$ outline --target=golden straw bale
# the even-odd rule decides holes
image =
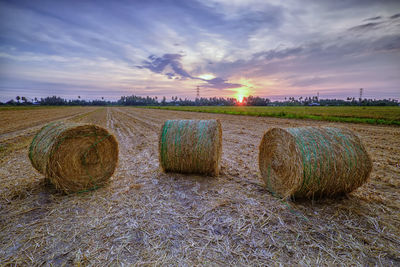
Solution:
[[[162,127],[159,140],[159,159],[162,170],[166,172],[191,173],[195,173],[216,176],[219,174],[219,164],[221,159],[222,145],[222,132],[220,120],[167,120]]]
[[[302,127],[298,128],[272,128],[265,133],[259,146],[259,166],[262,177],[268,190],[279,197],[308,198],[331,197],[351,192],[366,182],[372,169],[372,162],[360,139],[351,131],[347,129],[328,127]]]
[[[95,125],[89,124],[83,124],[56,122],[49,124],[41,129],[34,138],[30,146],[29,153],[29,157],[34,168],[44,175],[58,189],[66,193],[78,192],[95,189],[105,184],[113,174],[118,161],[118,143],[114,136],[105,129]]]

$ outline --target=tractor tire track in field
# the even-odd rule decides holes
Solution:
[[[128,173],[128,174],[137,173],[138,168],[142,172],[151,169],[157,169],[158,163],[158,159],[156,153],[157,151],[154,145],[154,139],[155,135],[149,130],[148,125],[138,120],[134,120],[127,114],[119,109],[114,109],[108,111],[109,121],[108,125],[110,125],[112,131],[116,134],[119,141],[120,153],[120,165],[119,169]],[[153,136],[153,139],[148,139]]]

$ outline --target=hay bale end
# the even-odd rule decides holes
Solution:
[[[118,162],[118,143],[114,136],[105,129],[96,125],[59,122],[48,124],[40,130],[34,138],[29,149],[29,157],[34,168],[46,177],[57,189],[67,193],[77,192],[95,189],[104,185],[113,174]]]

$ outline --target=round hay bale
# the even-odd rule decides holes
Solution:
[[[359,138],[351,130],[331,127],[302,127],[300,128],[272,128],[265,133],[259,146],[259,166],[262,177],[268,190],[279,197],[308,198],[333,197],[351,192],[366,182],[372,169],[372,162]]]
[[[67,193],[78,192],[95,189],[105,184],[113,174],[117,164],[118,158],[118,144],[114,136],[110,134],[107,130],[95,125],[57,122],[49,124],[41,129],[34,138],[30,146],[29,153],[29,157],[34,168],[44,175],[57,189]]]
[[[222,132],[220,120],[167,120],[162,127],[159,142],[159,159],[161,168],[165,172],[192,173],[203,174],[214,176],[219,175],[219,165],[221,157],[222,147]]]

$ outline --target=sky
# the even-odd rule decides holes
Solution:
[[[364,98],[389,98],[400,99],[400,1],[344,0],[287,0],[283,1],[249,0],[209,0],[87,1],[83,0],[57,1],[0,1],[0,101],[6,101],[19,95],[31,98],[56,95],[69,99],[100,99],[115,100],[125,95],[180,97],[195,99],[197,86],[201,97],[230,97],[241,98],[249,95],[265,97],[275,100],[282,100],[286,97],[315,96],[319,93],[320,98],[337,98],[358,97],[359,89],[364,88]]]

